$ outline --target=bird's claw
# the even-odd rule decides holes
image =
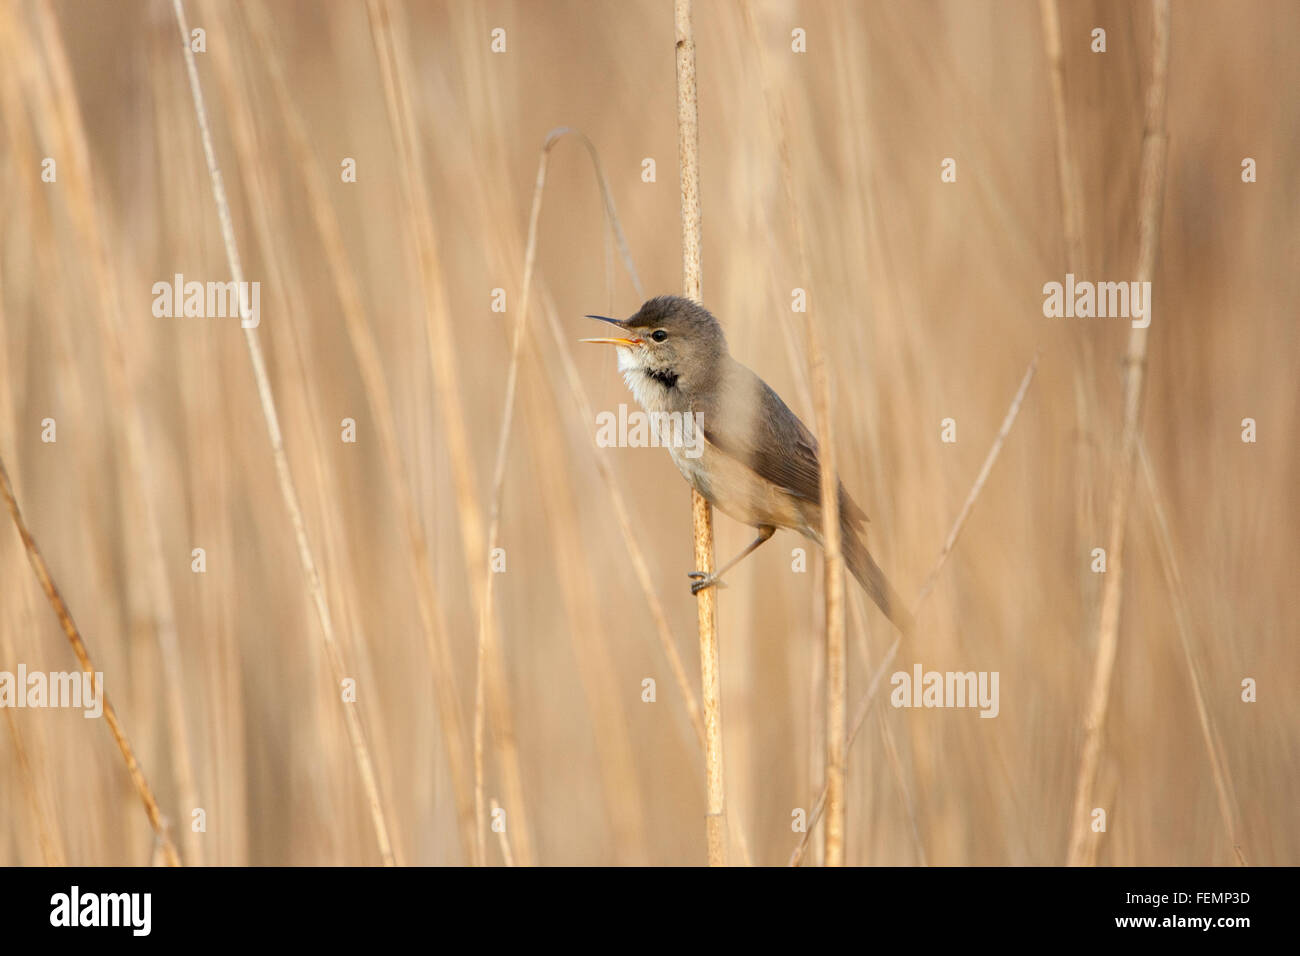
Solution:
[[[687,574],[692,580],[690,587],[692,595],[697,595],[700,591],[710,587],[726,588],[727,586],[725,582],[707,573],[699,571],[692,571]]]

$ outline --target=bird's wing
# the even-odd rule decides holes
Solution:
[[[821,500],[818,444],[812,433],[771,388],[750,370],[736,362],[731,373],[716,393],[717,397],[711,408],[703,409],[702,425],[706,440],[719,451],[745,464],[764,478],[796,497],[815,503]],[[840,508],[843,519],[856,524],[868,518],[840,486]]]

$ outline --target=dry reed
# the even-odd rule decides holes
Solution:
[[[246,325],[243,329],[258,389],[260,403],[270,440],[282,497],[293,526],[305,583],[316,609],[326,653],[336,689],[342,687],[347,673],[335,634],[331,615],[310,541],[307,536],[299,498],[287,458],[271,385],[256,328]],[[197,120],[220,224],[230,273],[238,288],[244,288],[244,277],[230,211],[207,120],[206,110],[182,0],[173,0],[173,11],[176,19]],[[396,861],[367,739],[357,707],[344,701],[343,708],[351,746],[367,798],[381,858],[385,865],[394,865]],[[248,305],[241,297],[240,307],[241,325],[246,321]]]
[[[181,697],[182,680],[172,591],[166,573],[154,489],[153,467],[137,397],[139,389],[118,322],[123,313],[119,281],[111,257],[109,236],[103,222],[84,121],[75,93],[70,64],[51,5],[42,2],[33,8],[37,19],[36,30],[49,67],[49,77],[38,71],[31,76],[42,108],[39,121],[52,127],[47,141],[58,142],[61,154],[71,157],[73,170],[68,206],[89,259],[100,306],[94,313],[104,346],[104,355],[111,391],[124,410],[125,454],[119,460],[121,482],[137,491],[133,501],[143,533],[140,537],[149,585],[144,594],[161,658],[168,675],[163,695],[169,713],[168,726],[173,761],[183,804],[198,805],[184,707]],[[193,834],[186,830],[186,850],[193,860],[201,862],[201,845]]]
[[[456,804],[462,850],[468,860],[475,854],[475,816],[470,764],[463,726],[460,697],[455,681],[446,624],[440,609],[427,540],[406,471],[395,426],[394,407],[365,300],[345,248],[342,227],[314,155],[304,120],[292,101],[281,51],[275,42],[269,18],[257,3],[242,8],[255,42],[270,75],[274,97],[308,193],[312,221],[321,240],[352,349],[372,413],[388,482],[398,509],[410,559],[408,563],[417,599],[417,606],[431,664],[430,668]]]
[[[674,23],[676,42],[678,144],[682,228],[683,296],[698,302],[702,301],[702,219],[700,195],[698,98],[692,0],[674,0]],[[696,595],[701,668],[706,770],[706,842],[709,865],[727,865],[726,815],[721,710],[721,684],[716,612],[717,604],[716,588],[705,588]],[[715,572],[712,507],[694,488],[691,492],[695,569],[707,575]]]
[[[401,13],[382,0],[368,0],[367,13],[380,66],[389,120],[398,148],[404,189],[408,198],[407,216],[416,245],[426,326],[426,338],[437,391],[437,399],[455,472],[463,549],[479,620],[476,674],[475,737],[475,799],[477,822],[476,846],[480,864],[485,847],[486,807],[483,802],[483,733],[485,704],[491,710],[517,855],[521,865],[532,865],[534,858],[517,739],[509,700],[500,641],[488,612],[489,592],[482,584],[481,569],[489,564],[482,511],[476,490],[450,326],[428,191],[423,179],[418,128],[411,99],[412,71],[405,48],[394,39],[393,21]]]
[[[1091,865],[1095,860],[1099,838],[1092,832],[1090,807],[1100,758],[1112,675],[1118,647],[1127,521],[1138,450],[1149,327],[1134,327],[1130,329],[1125,364],[1122,436],[1110,506],[1106,554],[1107,572],[1104,581],[1093,672],[1083,718],[1084,737],[1069,825],[1070,834],[1067,858],[1069,865]],[[1166,139],[1164,131],[1170,40],[1170,0],[1153,0],[1151,72],[1145,105],[1139,197],[1137,280],[1149,283],[1153,277],[1163,207]]]
[[[1036,374],[1039,356],[1036,352],[1028,367],[991,446],[946,539],[911,608],[912,618],[916,620],[926,599],[932,590],[957,541],[1018,416],[1030,383]],[[901,640],[901,634],[895,638],[881,663],[870,680],[867,690],[857,706],[847,741],[847,747],[852,745],[869,713],[881,680],[897,653]],[[822,790],[809,814],[805,830],[788,860],[790,867],[799,865],[810,837],[828,802],[829,786]]]
[[[395,857],[430,865],[474,861],[483,819],[490,863],[521,863],[520,825],[548,865],[699,861],[705,731],[682,639],[696,643],[698,603],[679,590],[689,524],[680,479],[661,450],[598,448],[591,415],[628,398],[604,359],[575,344],[587,313],[676,288],[681,270],[674,83],[663,0],[594,7],[390,3],[392,43],[376,47],[364,6],[185,5],[209,46],[197,59],[246,273],[262,279],[265,365],[340,651],[363,691],[362,715]],[[873,550],[900,583],[927,581],[920,643],[893,651],[852,585],[846,594],[852,660],[845,863],[1019,865],[1061,862],[1081,734],[1103,587],[1081,556],[1103,544],[1124,419],[1118,364],[1125,324],[1040,319],[1038,292],[1047,277],[1132,278],[1150,16],[1111,19],[1106,56],[1088,51],[1089,16],[1070,4],[802,5],[792,17],[761,3],[695,4],[710,306],[725,322],[734,353],[815,424],[801,317],[781,304],[791,286],[809,287],[834,396],[836,470],[872,518]],[[163,816],[182,825],[196,790],[210,830],[173,833],[182,862],[258,865],[378,862],[375,832],[281,490],[246,346],[224,323],[150,317],[148,289],[157,278],[229,278],[172,16],[131,0],[99,18],[37,0],[0,6],[0,442],[28,521],[101,670]],[[1300,10],[1248,17],[1200,4],[1181,11],[1167,84],[1170,151],[1157,299],[1179,322],[1151,337],[1124,555],[1122,625],[1090,807],[1113,805],[1101,863],[1295,862],[1300,835],[1288,814],[1298,704],[1272,693],[1238,704],[1235,682],[1264,670],[1277,682],[1295,675],[1295,540],[1277,532],[1276,512],[1295,503],[1294,407],[1284,368],[1300,277],[1287,263],[1297,120],[1286,96],[1300,74],[1288,47]],[[791,566],[798,539],[785,534],[744,564],[719,608],[727,699],[725,805],[731,859],[784,863],[795,840],[791,815],[825,790],[824,581]],[[0,737],[0,805],[12,808],[0,863],[116,865],[164,858],[149,818],[121,796],[122,767],[75,713],[11,711]],[[879,700],[904,656],[927,666],[1000,669],[1003,709],[995,721],[890,708]],[[0,545],[0,666],[62,654],[15,538]],[[996,463],[953,540],[949,529],[1027,360],[1041,346],[1044,358]],[[529,229],[540,144],[562,123],[584,131],[551,144],[538,229]],[[475,807],[470,697],[482,661],[480,814]],[[1236,182],[1232,142],[1259,160],[1259,183]],[[488,578],[489,543],[509,550],[510,575]],[[716,548],[729,553],[744,529],[719,518]],[[208,574],[191,576],[183,558],[197,544],[208,550]],[[334,441],[342,416],[357,417],[359,445]],[[958,419],[961,442],[936,442],[935,421]],[[1258,445],[1235,440],[1243,415],[1260,420]],[[934,164],[956,156],[958,183],[940,184]],[[800,853],[805,866],[826,849],[815,828]],[[339,183],[340,158],[355,157],[358,182]],[[456,409],[432,346],[453,366]],[[500,285],[511,295],[504,315],[484,295]],[[792,27],[807,29],[807,56],[790,48]],[[509,31],[509,51],[488,49],[496,26]],[[58,443],[41,440],[45,418],[58,418]],[[520,805],[504,747],[516,748]],[[926,576],[947,536],[943,572]]]
[[[1171,598],[1180,645],[1187,668],[1196,708],[1198,722],[1206,749],[1221,817],[1228,839],[1238,861],[1245,866],[1245,860],[1239,841],[1234,788],[1205,697],[1205,681],[1192,642],[1192,625],[1185,588],[1155,472],[1144,442],[1139,438],[1139,458],[1164,576]]]
[[[83,672],[93,679],[96,671],[85,642],[71,615],[36,543],[24,521],[2,458],[0,458],[0,490],[21,540],[34,573],[71,645]],[[170,866],[180,866],[180,858],[156,798],[144,775],[123,726],[104,689],[98,688],[105,719],[121,753],[125,767],[140,798],[160,846],[164,861]]]

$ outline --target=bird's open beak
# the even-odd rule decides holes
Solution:
[[[602,344],[608,344],[626,347],[631,347],[643,344],[643,340],[638,338],[598,337],[600,338],[586,338],[578,340],[585,343]],[[604,321],[622,327],[622,322],[616,319],[595,315],[589,315],[585,317]]]

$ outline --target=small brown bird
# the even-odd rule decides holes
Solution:
[[[792,529],[822,545],[822,517],[818,447],[813,434],[760,377],[730,356],[721,326],[709,311],[684,297],[662,296],[647,301],[635,315],[622,321],[602,316],[587,316],[618,326],[621,336],[581,340],[617,346],[618,366],[636,399],[652,419],[681,474],[710,504],[733,518],[756,527],[759,534],[748,547],[712,575],[692,571],[691,593],[719,584],[722,575],[773,535],[777,527]],[[859,531],[868,518],[840,484],[839,503],[843,556],[851,572],[878,607],[905,635],[911,632],[912,620],[903,603],[863,544]]]

